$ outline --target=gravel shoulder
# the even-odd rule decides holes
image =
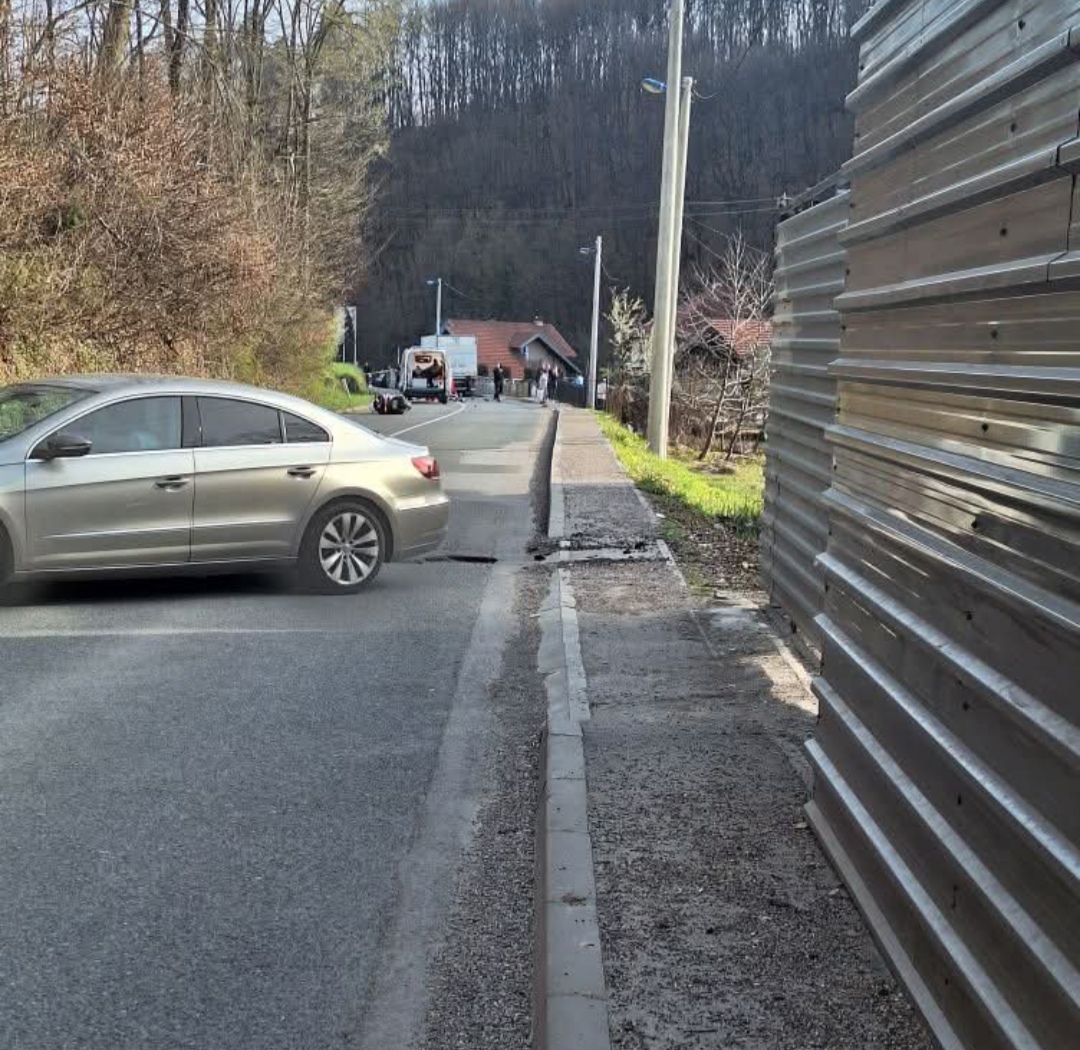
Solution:
[[[693,1048],[756,1050],[930,1050],[931,1043],[914,1011],[880,959],[860,916],[819,849],[801,813],[807,794],[798,746],[813,729],[815,710],[802,673],[782,656],[751,601],[695,614],[685,589],[667,564],[576,565],[573,574],[593,718],[584,728],[589,796],[589,808],[613,1045],[629,1050]]]
[[[550,584],[549,572],[537,569],[518,573],[515,612],[520,628],[507,651],[503,674],[489,692],[488,705],[495,725],[481,759],[486,787],[477,812],[470,848],[462,863],[445,936],[436,958],[431,980],[429,1005],[419,1050],[527,1050],[530,1043],[532,979],[532,932],[534,877],[534,818],[539,796],[540,737],[546,710],[543,687],[535,666],[540,633],[534,616]]]

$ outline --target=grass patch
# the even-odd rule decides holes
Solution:
[[[762,457],[744,458],[724,465],[717,461],[702,463],[693,455],[673,450],[667,460],[661,460],[650,452],[644,440],[609,416],[602,414],[598,416],[602,429],[633,481],[644,491],[672,501],[705,518],[728,523],[741,532],[754,532],[763,510],[764,486],[764,466]]]
[[[310,398],[322,407],[335,412],[342,412],[368,406],[372,400],[372,394],[367,390],[366,378],[360,369],[352,365],[336,362],[329,365],[324,374],[321,386]]]

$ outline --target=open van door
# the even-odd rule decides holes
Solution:
[[[401,389],[405,396],[411,400],[438,400],[445,404],[450,400],[453,387],[453,379],[446,354],[439,350],[420,348],[414,348],[404,352],[402,364]]]

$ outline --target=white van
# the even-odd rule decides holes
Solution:
[[[443,351],[418,347],[406,350],[402,357],[399,387],[406,398],[410,400],[437,400],[444,404],[448,403],[453,391],[453,382],[449,360]]]

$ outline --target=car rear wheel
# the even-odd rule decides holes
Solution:
[[[378,575],[387,554],[387,534],[381,516],[365,501],[351,500],[334,504],[319,512],[310,523],[301,547],[299,568],[302,582],[308,589],[327,594],[353,594],[370,584]]]

